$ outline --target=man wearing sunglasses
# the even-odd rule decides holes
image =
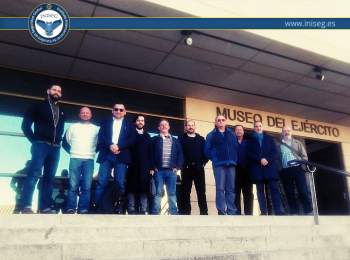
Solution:
[[[101,213],[102,203],[102,197],[109,179],[112,168],[114,171],[114,183],[116,187],[116,195],[115,214],[122,214],[123,212],[125,201],[125,185],[128,166],[131,162],[130,148],[135,142],[135,131],[133,126],[125,119],[126,111],[124,104],[114,104],[112,111],[112,118],[105,121],[101,125],[98,137],[98,142],[97,149],[99,153],[97,161],[100,165],[93,203]]]
[[[235,179],[236,173],[235,169],[237,162],[238,143],[236,138],[232,131],[226,127],[226,120],[224,116],[218,115],[215,119],[215,127],[207,136],[205,146],[205,152],[207,157],[212,161],[215,180],[216,188],[216,205],[219,215],[236,215],[238,212],[235,203]]]

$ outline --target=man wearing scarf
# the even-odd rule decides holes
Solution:
[[[252,139],[248,143],[247,151],[248,167],[252,181],[256,183],[257,193],[261,214],[262,215],[268,215],[267,204],[268,199],[265,187],[269,188],[270,195],[272,202],[273,210],[275,215],[282,215],[280,191],[278,185],[278,175],[276,163],[277,155],[277,151],[275,142],[272,137],[264,133],[262,123],[257,120],[254,124],[254,133]]]

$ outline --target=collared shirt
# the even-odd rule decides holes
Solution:
[[[112,143],[114,144],[118,144],[118,142],[120,134],[123,121],[123,119],[117,119],[113,117],[113,126]]]
[[[292,160],[295,160],[296,158],[293,153],[291,149],[286,146],[282,144],[280,144],[281,154],[282,167],[285,168],[292,167],[287,163]],[[291,146],[291,140],[286,141],[283,139],[282,138],[282,142],[288,145],[289,146]]]
[[[165,168],[170,168],[171,152],[172,142],[172,138],[170,134],[166,136],[162,135],[159,135],[162,137],[163,141],[163,146],[162,163],[162,167]]]
[[[140,129],[136,128],[137,133],[139,134],[143,134],[144,133],[144,129]]]

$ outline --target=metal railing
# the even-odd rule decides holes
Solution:
[[[305,165],[306,168],[306,172],[309,179],[311,194],[313,209],[314,223],[319,226],[319,217],[317,201],[316,189],[315,185],[314,174],[316,173],[317,169],[319,169],[332,172],[332,173],[347,177],[350,177],[350,173],[345,171],[341,170],[331,167],[316,163],[305,160],[292,160],[287,163],[291,166],[304,165]]]

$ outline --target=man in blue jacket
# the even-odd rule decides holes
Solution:
[[[33,213],[32,208],[32,203],[33,193],[39,177],[43,174],[41,190],[39,198],[39,213],[54,213],[52,197],[53,184],[59,160],[61,142],[64,128],[65,119],[64,115],[59,106],[59,101],[62,96],[62,88],[58,85],[52,85],[47,91],[47,99],[34,104],[25,114],[22,124],[22,129],[25,136],[32,144],[31,151],[32,155],[32,159],[30,163],[27,176],[24,182],[23,191],[21,200],[22,210],[24,214]],[[34,132],[32,129],[32,124],[34,127]]]
[[[254,124],[254,133],[251,140],[249,140],[247,150],[248,165],[251,179],[255,184],[256,182],[257,193],[260,209],[262,215],[268,215],[267,204],[267,197],[265,193],[265,185],[269,188],[274,214],[279,215],[283,214],[281,207],[281,202],[280,193],[278,185],[278,175],[276,162],[277,158],[277,151],[275,142],[272,137],[264,133],[261,121],[256,121]]]
[[[115,214],[122,214],[126,200],[126,188],[125,190],[126,177],[128,166],[131,162],[130,148],[135,142],[136,135],[134,127],[124,118],[126,114],[126,110],[124,104],[116,104],[113,106],[112,113],[113,117],[107,120],[102,123],[99,131],[98,138],[97,150],[99,153],[97,161],[100,165],[93,203],[100,211],[102,204],[101,200],[110,176],[112,169],[114,169],[114,182],[116,186],[116,197]]]
[[[226,117],[220,115],[215,118],[215,127],[207,136],[205,146],[205,152],[207,157],[212,161],[216,187],[216,205],[219,215],[236,215],[238,212],[235,203],[235,176],[236,174],[235,169],[237,162],[237,153],[238,147],[237,140],[232,131],[226,127]]]
[[[161,119],[159,123],[159,135],[153,138],[152,149],[152,161],[153,169],[149,172],[154,176],[156,188],[156,194],[152,214],[160,214],[163,189],[164,183],[166,186],[168,196],[169,212],[172,216],[178,214],[177,206],[176,189],[177,171],[180,170],[184,162],[182,149],[179,141],[169,133],[170,126],[169,121],[165,119]]]

